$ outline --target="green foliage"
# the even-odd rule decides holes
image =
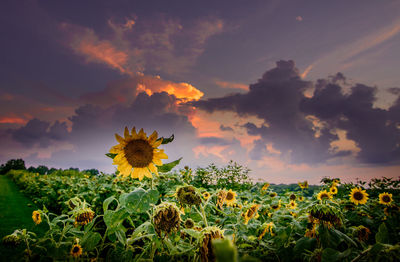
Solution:
[[[26,170],[25,163],[23,159],[10,159],[12,160],[8,160],[4,165],[3,163],[0,167],[0,175],[4,175],[5,174],[11,170]]]

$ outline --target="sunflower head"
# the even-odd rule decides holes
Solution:
[[[207,192],[203,192],[202,195],[205,200],[208,200],[210,197],[211,196],[210,193],[206,191]]]
[[[85,225],[91,222],[93,219],[95,215],[95,213],[89,208],[84,208],[80,210],[79,210],[76,215],[75,220],[75,224],[78,225]]]
[[[179,227],[181,220],[180,216],[180,212],[178,208],[174,203],[165,202],[160,204],[156,207],[153,217],[153,222],[155,229],[155,230],[160,237],[162,232],[166,233],[167,235],[173,231],[175,231],[179,229]]]
[[[295,194],[291,194],[289,197],[289,200],[294,201],[296,200],[296,195]]]
[[[299,185],[301,189],[304,189],[308,188],[308,181],[303,181],[305,182],[298,182],[298,186]]]
[[[41,215],[39,210],[35,210],[37,211],[33,211],[32,216],[32,218],[35,224],[37,225],[41,223],[42,221]]]
[[[252,204],[248,210],[243,214],[245,220],[244,224],[246,224],[247,225],[250,219],[257,216],[258,215],[257,211],[260,206],[259,204]]]
[[[327,190],[322,190],[324,191],[320,191],[317,196],[317,199],[322,201],[323,200],[333,199],[332,198],[332,197],[331,193],[326,191]]]
[[[305,237],[312,238],[316,238],[317,234],[317,229],[316,231],[317,223],[310,223],[312,224],[308,224],[305,234]]]
[[[379,195],[379,203],[385,205],[390,206],[393,200],[392,196],[393,195],[385,192],[380,194]]]
[[[176,191],[177,198],[181,205],[187,205],[191,206],[194,205],[198,205],[202,202],[200,194],[197,191],[195,187],[191,186],[180,186],[182,187],[178,187]]]
[[[288,205],[288,208],[293,209],[295,209],[297,207],[297,203],[293,200],[291,200]]]
[[[118,170],[123,177],[131,176],[133,178],[137,178],[141,181],[144,176],[152,178],[152,173],[158,175],[157,166],[163,165],[161,159],[166,159],[168,158],[163,149],[158,149],[158,146],[162,143],[162,139],[157,139],[158,134],[155,130],[148,138],[142,128],[137,134],[134,127],[130,133],[127,127],[125,127],[124,138],[115,133],[115,136],[119,144],[111,148],[109,152],[115,155],[114,158],[113,164],[118,165]]]
[[[221,209],[223,209],[223,205],[225,202],[227,195],[227,191],[225,190],[220,190],[217,194],[217,203],[216,205]]]
[[[363,242],[367,241],[371,232],[368,228],[362,225],[356,228],[355,233],[359,241]]]
[[[258,238],[260,241],[264,236],[268,231],[271,235],[272,236],[274,236],[273,228],[275,228],[275,226],[273,222],[268,222],[270,223],[264,223],[262,227],[263,227],[263,229],[261,233]]]
[[[304,196],[299,196],[298,199],[300,201],[304,201]]]
[[[216,261],[216,258],[212,244],[212,241],[216,239],[224,239],[224,235],[223,230],[222,230],[217,227],[213,226],[213,227],[210,226],[205,228],[201,231],[202,233],[200,240],[200,253],[201,261],[203,262]]]
[[[273,198],[277,196],[277,193],[275,192],[273,192],[268,195],[272,198]]]
[[[227,193],[226,195],[225,202],[227,205],[228,206],[233,206],[236,201],[236,194],[237,196],[236,192],[235,192],[230,189]]]
[[[336,186],[331,186],[329,192],[331,195],[334,195],[338,193],[338,190]]]
[[[82,247],[77,243],[73,245],[70,252],[71,256],[76,257],[78,257],[82,255]]]
[[[270,184],[268,182],[264,184],[261,190],[264,191],[265,191],[269,188]]]
[[[311,223],[315,223],[319,224],[321,223],[328,226],[329,227],[333,225],[336,226],[340,226],[342,223],[342,215],[341,211],[337,208],[331,205],[327,204],[315,204],[310,208],[309,213],[309,220]]]
[[[281,207],[281,202],[279,201],[278,203],[274,204],[273,203],[270,207],[275,211],[279,210]]]
[[[18,246],[21,243],[22,239],[18,236],[17,232],[19,231],[15,231],[13,234],[7,235],[3,237],[2,242],[5,246],[14,247]]]
[[[187,228],[189,229],[193,228],[195,224],[194,225],[194,221],[190,218],[188,218],[184,223],[185,228]]]
[[[360,204],[364,204],[367,202],[368,198],[368,193],[365,192],[367,191],[360,188],[353,188],[350,193],[350,201],[357,205]]]

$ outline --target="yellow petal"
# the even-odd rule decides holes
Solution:
[[[164,150],[160,150],[159,152],[154,153],[154,157],[156,158],[163,159],[168,159],[168,156],[162,151]]]
[[[139,169],[138,168],[134,168],[132,174],[131,172],[131,177],[135,179],[139,177],[139,173],[138,175],[139,171]]]
[[[162,139],[158,140],[157,142],[157,140],[152,143],[150,141],[150,145],[151,144],[153,148],[156,148],[161,145],[162,141]]]
[[[153,156],[153,161],[152,161],[155,165],[160,166],[162,165],[162,161],[158,158],[154,158]]]
[[[144,168],[138,168],[138,177],[140,182],[142,180],[144,176],[146,171],[145,172]]]
[[[133,127],[131,131],[132,137],[134,139],[138,139],[138,135],[137,135],[135,127]]]
[[[158,170],[156,166],[152,163],[150,163],[148,167],[150,170],[152,172],[158,176]]]
[[[141,128],[138,134],[140,140],[141,139],[147,139],[146,133],[144,132],[143,128]]]
[[[155,131],[149,136],[148,140],[150,144],[154,144],[152,143],[155,142],[157,138],[158,135],[156,131]]]
[[[124,144],[125,144],[125,142],[124,137],[123,139],[120,135],[116,134],[115,135],[116,139],[119,143]]]
[[[125,139],[130,138],[131,138],[129,131],[127,127],[125,127],[124,131],[124,135]]]
[[[145,170],[147,171],[143,174],[147,177],[150,178],[152,178],[152,175],[150,171],[148,170]]]
[[[120,153],[123,149],[123,146],[120,144],[117,145],[112,147],[109,151],[109,153],[116,154]]]

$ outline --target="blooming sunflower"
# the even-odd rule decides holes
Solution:
[[[227,193],[225,200],[225,202],[227,205],[228,206],[233,206],[236,201],[236,194],[237,196],[236,192],[235,192],[230,189]]]
[[[328,199],[332,199],[332,197],[331,193],[326,191],[327,190],[322,190],[324,191],[320,191],[317,196],[318,201],[319,200]]]
[[[331,195],[334,195],[338,193],[338,190],[336,186],[332,186],[332,188],[331,186],[329,191]]]
[[[357,205],[360,204],[364,204],[367,202],[368,198],[368,193],[366,193],[366,190],[362,190],[361,188],[353,188],[350,193],[350,201]]]
[[[298,182],[298,186],[299,185],[301,189],[304,189],[308,188],[308,181],[303,181],[305,182]]]
[[[273,198],[277,196],[277,193],[275,192],[273,192],[268,195],[272,198]]]
[[[298,199],[300,201],[304,201],[304,196],[299,196]]]
[[[82,247],[78,244],[74,244],[72,248],[71,249],[70,254],[74,257],[78,257],[82,255]]]
[[[160,166],[162,163],[161,159],[166,159],[168,158],[163,149],[156,148],[162,143],[162,139],[157,139],[158,134],[155,130],[148,138],[144,130],[140,129],[139,133],[136,133],[135,126],[132,130],[130,135],[128,128],[125,126],[124,134],[124,138],[117,134],[115,134],[116,140],[120,143],[117,145],[112,147],[109,152],[116,155],[114,158],[113,164],[118,165],[118,170],[123,177],[131,176],[133,178],[137,178],[141,181],[144,176],[152,178],[152,172],[158,175],[158,173],[156,165]]]
[[[210,194],[209,192],[203,192],[202,194],[204,199],[207,200],[209,199],[211,195]]]
[[[293,200],[291,200],[288,205],[288,208],[293,209],[295,209],[297,207],[297,203]]]
[[[379,203],[385,205],[389,205],[387,206],[391,205],[392,201],[393,201],[392,196],[393,195],[386,192],[383,193],[379,194]]]
[[[37,225],[41,223],[42,221],[41,216],[39,211],[33,211],[32,216],[32,218],[35,224]]]
[[[265,191],[269,188],[270,184],[268,182],[264,184],[261,190],[264,191]]]
[[[281,207],[281,201],[279,200],[278,204],[275,204],[271,205],[271,208],[275,211],[279,210]]]

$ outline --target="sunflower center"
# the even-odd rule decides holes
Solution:
[[[147,140],[137,139],[138,140],[133,140],[128,143],[124,148],[124,152],[127,160],[130,165],[134,167],[138,167],[141,168],[146,167],[152,162],[153,158],[153,148],[149,143]]]
[[[354,199],[359,201],[363,199],[364,197],[363,193],[361,192],[355,192],[353,195],[353,197]]]
[[[390,196],[386,195],[385,194],[382,198],[383,202],[388,203],[392,200],[391,199]]]
[[[76,246],[74,247],[72,252],[74,253],[78,253],[80,249],[78,248],[80,247]]]
[[[232,196],[234,195],[230,192],[229,191],[226,197],[226,200],[232,200],[234,196]]]
[[[274,209],[276,209],[280,206],[276,205],[273,205],[271,207]]]
[[[325,193],[321,194],[320,198],[322,199],[327,198],[329,198],[329,195]]]

